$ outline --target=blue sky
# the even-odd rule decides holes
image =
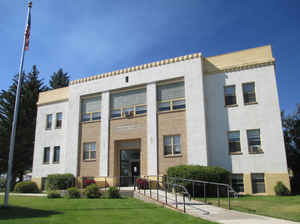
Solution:
[[[270,44],[272,45],[273,55],[276,59],[276,70],[281,109],[291,112],[295,109],[296,103],[300,103],[300,73],[299,69],[300,61],[300,0],[294,0],[191,0],[91,0],[80,1],[68,0],[33,0],[30,50],[26,53],[24,68],[26,72],[30,71],[33,64],[37,65],[41,73],[41,77],[48,83],[49,77],[61,67],[71,75],[71,79],[75,79],[168,58],[198,52],[202,52],[205,57]],[[7,89],[14,74],[18,72],[19,63],[23,38],[26,13],[26,2],[21,0],[0,0],[0,89]]]

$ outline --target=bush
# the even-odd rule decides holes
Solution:
[[[84,188],[92,184],[96,184],[95,180],[93,179],[84,179],[83,182],[83,186]]]
[[[46,186],[47,190],[60,190],[67,189],[74,186],[74,176],[71,174],[51,174],[53,175],[48,175]]]
[[[72,188],[68,188],[67,191],[68,192],[66,196],[68,197],[66,198],[80,198],[81,194],[80,196],[80,192],[79,189],[75,187],[70,187]]]
[[[181,165],[177,166],[168,168],[167,173],[168,177],[175,177],[183,179],[189,179],[205,181],[210,182],[222,183],[229,184],[229,181],[231,173],[225,169],[218,167],[214,167],[195,165]],[[176,183],[185,186],[191,195],[197,197],[202,197],[204,194],[204,184],[199,183],[194,185],[190,182],[178,180]],[[216,196],[217,190],[217,186],[210,184],[205,184],[205,192],[206,196]],[[226,195],[226,187],[220,187],[220,196]],[[168,183],[172,183],[172,178],[168,179]]]
[[[116,187],[109,187],[108,192],[108,197],[111,198],[120,198],[120,193],[118,188]]]
[[[136,180],[138,189],[149,189],[149,184],[147,180],[148,179],[139,178]]]
[[[275,192],[277,196],[282,196],[289,195],[290,193],[287,187],[280,181],[279,181],[274,188]]]
[[[20,193],[39,193],[39,191],[38,187],[35,182],[27,181],[23,181],[25,182],[20,182],[15,185],[14,190],[15,192]]]
[[[100,198],[101,196],[101,191],[100,193],[98,186],[96,184],[92,184],[88,186],[87,186],[84,191],[84,195],[88,198]]]
[[[56,198],[61,198],[60,192],[56,191],[50,191],[48,192],[47,193],[47,198],[51,198],[49,199]]]

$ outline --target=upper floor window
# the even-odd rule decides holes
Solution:
[[[256,153],[261,153],[263,152],[261,148],[261,144],[260,129],[256,129],[252,130],[247,130],[247,134],[248,142],[249,153],[255,154]]]
[[[52,127],[52,114],[48,114],[46,117],[46,129],[51,129]]]
[[[124,91],[117,93],[113,93],[111,96],[111,118],[120,118],[133,117],[147,113],[146,98],[146,90],[145,88],[141,88],[139,89]]]
[[[60,112],[58,113],[56,113],[56,128],[61,128],[62,126],[62,113]]]
[[[43,157],[43,163],[48,164],[50,161],[50,147],[46,147],[44,148]]]
[[[94,142],[90,142],[92,143],[84,143],[83,159],[84,160],[95,160],[96,158],[96,143]]]
[[[164,155],[172,155],[181,154],[181,136],[179,135],[175,135],[173,136],[164,136]]]
[[[240,131],[229,131],[228,133],[229,149],[229,153],[239,153],[241,152],[240,139]]]
[[[53,159],[53,163],[59,163],[60,159],[60,146],[55,146],[54,149]]]
[[[100,120],[101,118],[101,111],[100,113],[101,107],[101,97],[99,96],[95,96],[97,97],[92,97],[84,99],[82,99],[81,104],[81,120],[85,122],[86,121],[93,121]]]
[[[242,84],[243,92],[244,104],[247,104],[256,103],[255,85],[255,84],[256,83],[252,82],[250,83],[246,83]]]
[[[184,82],[175,82],[177,83],[172,83],[163,85],[159,85],[157,88],[158,111],[172,111],[181,109],[185,109],[185,93]]]
[[[236,99],[235,86],[233,85],[229,86],[225,86],[224,88],[225,102],[226,107],[227,106],[234,105],[236,105]]]

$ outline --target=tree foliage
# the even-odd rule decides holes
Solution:
[[[56,72],[55,71],[51,77],[49,82],[51,89],[55,89],[65,87],[69,85],[70,77],[69,78],[68,73],[64,73],[62,68],[61,68]]]
[[[17,125],[13,167],[13,181],[18,177],[22,180],[22,176],[26,170],[30,170],[32,166],[35,131],[37,108],[36,104],[38,100],[39,93],[48,89],[47,88],[39,77],[39,72],[36,66],[34,65],[31,72],[22,75],[22,84]],[[12,83],[8,90],[2,90],[0,93],[0,173],[7,173],[7,164],[9,152],[9,143],[12,126],[13,116],[18,80],[18,74],[13,79]]]
[[[284,135],[285,146],[288,166],[293,172],[292,185],[292,190],[293,190],[295,194],[296,192],[300,193],[300,104],[298,104],[295,112],[291,114],[285,115],[284,111],[283,113],[282,111],[282,119]]]

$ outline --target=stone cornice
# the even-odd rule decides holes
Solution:
[[[225,66],[219,67],[214,70],[208,71],[204,71],[204,74],[208,75],[211,74],[216,74],[226,72],[231,72],[238,71],[255,68],[261,67],[269,65],[274,65],[275,63],[275,58],[267,60],[254,61],[250,63],[238,64],[237,65]]]
[[[94,80],[105,78],[112,76],[119,75],[136,71],[143,70],[151,68],[169,64],[178,62],[192,59],[197,58],[201,58],[202,54],[200,53],[194,53],[196,54],[191,54],[187,55],[159,61],[141,65],[123,69],[101,74],[96,75],[71,81],[70,84],[71,85],[79,84],[82,83]]]

